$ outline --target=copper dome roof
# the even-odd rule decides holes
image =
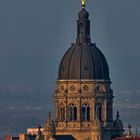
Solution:
[[[81,45],[73,44],[65,54],[60,63],[59,68],[58,78],[59,80],[74,79],[91,79],[95,80],[97,79],[102,80],[100,79],[109,80],[109,70],[108,65],[104,56],[101,51],[97,48],[95,44],[89,45]]]

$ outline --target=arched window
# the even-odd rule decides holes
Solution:
[[[70,104],[68,108],[68,120],[71,121],[77,121],[77,108],[74,104]]]
[[[72,106],[69,106],[68,111],[68,120],[72,121],[72,117],[73,111]]]
[[[77,119],[77,107],[74,107],[74,121],[78,120]]]
[[[62,118],[62,120],[65,120],[65,107],[63,107]]]
[[[82,121],[85,121],[86,119],[86,109],[84,105],[83,104],[81,111],[81,117]]]
[[[87,110],[87,121],[90,121],[90,107],[88,105]]]
[[[84,121],[90,121],[90,106],[87,104],[83,104],[81,110],[81,120]]]
[[[84,29],[85,31],[84,27],[85,28],[83,24],[81,22],[80,25],[80,30],[79,28],[80,33],[79,35],[81,38],[84,34]]]
[[[97,103],[95,106],[95,113],[100,121],[102,120],[102,104],[101,103]]]
[[[60,117],[59,116],[60,120],[60,121],[64,121],[65,119],[65,108],[62,103],[60,106],[60,115],[59,113]]]
[[[99,115],[98,115],[100,122],[102,119],[102,111],[101,113],[102,109],[101,104],[99,104],[99,109],[98,107],[99,111]]]
[[[65,120],[65,107],[61,106],[60,111],[60,120],[63,121]]]
[[[63,111],[61,106],[60,111],[60,119],[62,122],[62,115]]]

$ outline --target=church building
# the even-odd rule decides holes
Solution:
[[[59,68],[56,88],[55,93],[55,112],[54,131],[52,125],[52,131],[54,135],[70,135],[76,140],[110,140],[115,137],[121,136],[123,133],[123,126],[122,122],[119,118],[119,112],[117,112],[116,120],[113,122],[113,91],[111,88],[111,81],[109,75],[109,68],[105,57],[103,54],[95,44],[91,42],[89,13],[85,10],[85,1],[82,1],[82,10],[78,13],[77,28],[77,35],[76,42],[71,44],[71,46],[64,55],[60,63]],[[45,130],[47,133],[49,130],[47,126],[46,125]]]

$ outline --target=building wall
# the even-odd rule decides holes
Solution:
[[[113,93],[110,87],[110,81],[106,81],[80,80],[81,81],[75,80],[68,80],[70,81],[62,80],[58,80],[57,85],[55,97],[55,109],[56,131],[56,135],[62,135],[66,134],[74,136],[77,140],[111,140],[111,134],[109,134],[104,137],[103,134],[103,130],[99,131],[101,126],[104,128],[108,127],[112,129],[113,112],[112,114],[113,106]],[[69,110],[70,107],[70,110],[72,105],[72,111]],[[73,109],[76,108],[76,111]],[[75,120],[75,116],[76,114],[76,118]]]

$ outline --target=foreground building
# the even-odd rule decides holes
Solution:
[[[124,137],[119,137],[112,139],[115,140],[140,140],[140,136],[135,135],[137,136],[133,136],[131,130],[131,126],[129,124],[128,129],[128,131],[126,136]]]
[[[113,91],[111,88],[111,81],[109,75],[109,68],[105,57],[101,51],[97,48],[95,44],[91,42],[90,31],[90,25],[89,14],[85,8],[85,1],[82,1],[82,8],[78,15],[77,26],[77,35],[76,42],[71,44],[71,46],[65,54],[60,63],[59,68],[57,83],[55,93],[55,119],[53,120],[50,113],[48,119],[45,125],[43,131],[39,127],[36,134],[26,134],[28,135],[21,134],[19,137],[20,140],[50,140],[57,139],[74,140],[111,140],[116,137],[119,137],[123,135],[123,126],[122,122],[119,117],[119,112],[117,112],[116,120],[113,120]]]

